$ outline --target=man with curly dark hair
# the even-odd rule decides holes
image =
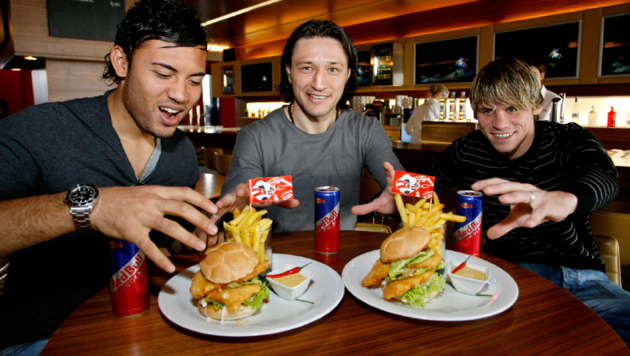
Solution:
[[[340,214],[341,230],[354,230],[356,218],[351,209],[359,203],[359,188],[364,166],[384,190],[383,196],[391,194],[383,167],[389,170],[404,170],[393,152],[389,138],[378,120],[346,109],[345,101],[352,97],[356,88],[357,52],[344,30],[332,22],[324,20],[313,20],[300,25],[289,38],[283,52],[281,64],[281,83],[278,89],[284,100],[290,104],[271,113],[263,119],[244,128],[239,133],[232,158],[230,169],[222,190],[222,198],[216,205],[224,211],[233,211],[235,207],[241,209],[248,201],[247,180],[261,176],[266,177],[292,175],[295,199],[269,206],[268,215],[274,222],[274,231],[312,230],[314,225],[314,212],[311,204],[314,188],[321,186],[335,186],[341,189]],[[376,199],[376,203],[362,209],[363,214],[380,210],[380,202],[390,202],[383,198]],[[213,221],[219,218],[215,215]]]
[[[176,268],[158,247],[169,247],[173,241],[203,252],[206,246],[195,233],[216,234],[216,228],[201,210],[211,214],[217,211],[212,202],[193,190],[199,174],[193,145],[176,126],[199,99],[206,66],[206,35],[193,7],[169,0],[142,0],[130,9],[119,26],[114,46],[106,57],[107,67],[102,77],[118,85],[101,96],[33,106],[0,121],[0,256],[12,255],[0,307],[0,344],[3,354],[38,353],[58,326],[83,302],[107,286],[111,273],[108,246],[112,237],[132,242],[150,259],[166,271],[173,272]],[[199,232],[191,233],[194,224]]]

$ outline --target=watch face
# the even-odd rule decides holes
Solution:
[[[70,191],[68,195],[68,199],[72,204],[77,205],[87,205],[92,203],[96,199],[98,195],[98,191],[95,187],[88,185],[79,185]]]

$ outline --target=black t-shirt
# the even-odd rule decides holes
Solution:
[[[500,238],[486,241],[484,252],[514,262],[526,262],[580,269],[605,270],[591,232],[588,214],[603,208],[618,194],[617,172],[598,139],[590,132],[575,124],[565,125],[540,121],[536,123],[535,138],[531,148],[520,158],[511,161],[500,155],[480,131],[476,131],[456,141],[434,162],[427,167],[427,173],[436,177],[436,191],[443,191],[456,186],[465,191],[476,181],[496,177],[511,181],[531,184],[542,190],[551,191],[559,190],[577,195],[578,205],[575,212],[562,221],[556,222],[549,221],[534,228],[517,228]],[[500,203],[497,196],[484,195],[482,229],[486,231],[506,217],[510,211],[510,206]]]
[[[4,200],[65,192],[78,183],[94,184],[100,187],[136,185],[138,181],[117,134],[113,128],[107,104],[109,92],[102,96],[33,106],[0,121],[0,200]],[[108,285],[110,269],[108,238],[96,231],[77,231],[16,252],[12,254],[4,291],[0,299],[0,349],[13,345],[50,337],[57,327],[83,302]],[[172,137],[161,140],[162,151],[155,170],[143,180],[143,184],[152,185],[194,187],[199,175],[194,148],[183,132],[177,129]]]

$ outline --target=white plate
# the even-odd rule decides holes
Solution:
[[[479,258],[472,257],[470,263],[489,268],[491,277],[487,285],[481,290],[480,294],[490,294],[494,297],[483,297],[466,295],[455,291],[450,285],[445,285],[442,293],[428,302],[424,308],[418,308],[395,302],[389,302],[383,299],[381,288],[365,288],[361,287],[362,280],[371,270],[375,262],[380,256],[380,250],[375,250],[356,257],[345,266],[342,274],[344,283],[347,289],[356,297],[367,304],[378,309],[394,314],[417,319],[440,321],[462,321],[480,319],[499,314],[513,305],[518,297],[519,291],[516,283],[511,276],[497,266]],[[449,250],[445,253],[446,259],[463,260],[468,256],[458,252]]]
[[[265,304],[251,316],[241,320],[220,322],[215,320],[208,321],[204,316],[199,313],[197,301],[192,298],[189,290],[192,282],[192,278],[199,269],[198,265],[193,266],[173,277],[165,284],[158,296],[158,305],[163,314],[174,323],[184,328],[203,334],[233,337],[244,337],[265,335],[283,332],[303,326],[321,318],[334,309],[342,299],[345,289],[341,278],[338,273],[322,263],[303,257],[274,253],[272,259],[272,265],[280,266],[287,263],[301,266],[311,263],[308,267],[314,274],[309,287],[300,299],[315,302],[311,304],[297,301],[289,302],[270,292],[269,303]]]

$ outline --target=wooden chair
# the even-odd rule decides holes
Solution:
[[[621,265],[630,265],[630,214],[623,214],[604,211],[599,211],[590,215],[590,224],[603,261],[606,265],[606,272],[609,278],[616,283],[621,286]]]
[[[216,169],[219,174],[224,175],[226,176],[229,170],[230,165],[231,161],[232,155],[223,154],[215,153],[216,161]]]
[[[355,226],[355,230],[358,231],[362,231],[379,232],[384,233],[391,234],[392,232],[391,228],[387,225],[382,224],[364,223],[356,223]]]
[[[223,149],[219,148],[209,147],[203,147],[204,160],[206,167],[207,167],[212,170],[216,170],[216,153],[220,154],[224,154],[224,153]]]
[[[600,252],[601,258],[605,265],[606,273],[609,279],[617,284],[621,287],[622,286],[621,277],[621,267],[619,245],[618,241],[613,237],[602,235],[594,235],[594,240],[597,245]]]

